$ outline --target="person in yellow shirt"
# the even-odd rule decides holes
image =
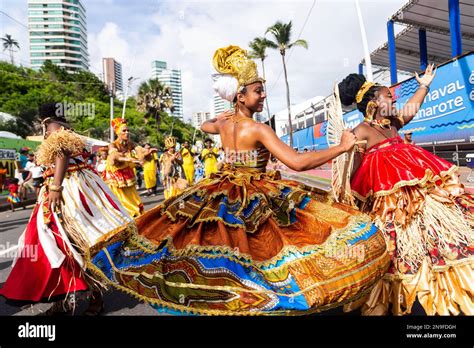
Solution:
[[[185,175],[189,185],[193,185],[194,183],[194,174],[195,170],[194,165],[194,157],[195,155],[191,149],[188,141],[184,141],[182,147],[180,151],[183,159],[183,167]]]
[[[125,119],[117,118],[112,121],[112,125],[117,136],[117,139],[109,145],[109,152],[106,165],[107,176],[107,184],[133,218],[140,215],[145,211],[136,188],[136,177],[133,169],[136,165],[142,163],[134,155],[136,145],[130,139],[129,131]]]
[[[153,147],[148,143],[144,145],[143,159],[144,161],[143,168],[145,187],[148,191],[147,196],[156,195],[157,187],[157,163],[158,159],[157,154],[157,149]]]
[[[216,173],[218,171],[217,166],[218,151],[217,149],[212,147],[212,145],[213,141],[209,138],[205,139],[205,144],[206,148],[202,150],[201,154],[201,158],[204,163],[205,171],[205,177],[208,178],[212,173]]]

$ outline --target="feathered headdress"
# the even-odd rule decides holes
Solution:
[[[215,82],[213,86],[216,93],[222,98],[231,102],[233,102],[239,89],[247,85],[257,82],[257,81],[264,82],[264,79],[258,76],[257,66],[255,62],[248,58],[247,52],[243,49],[237,46],[230,45],[226,47],[217,49],[213,57],[213,65],[219,74],[214,74],[213,78]]]
[[[126,119],[122,118],[116,118],[112,120],[112,126],[114,130],[115,133],[118,134],[120,133],[121,129],[123,126],[127,125]]]

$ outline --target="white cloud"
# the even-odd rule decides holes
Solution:
[[[90,58],[91,70],[95,73],[102,73],[102,58],[108,57],[112,57],[121,62],[128,62],[130,48],[128,43],[124,38],[124,33],[116,23],[107,22],[98,34],[90,33],[88,36],[88,47]]]
[[[99,0],[84,1],[87,8],[89,35],[89,50],[93,72],[101,73],[102,57],[112,56],[123,64],[124,80],[131,75],[145,80],[151,77],[151,61],[158,59],[167,61],[169,67],[181,69],[182,73],[185,118],[190,118],[193,111],[209,110],[209,101],[212,95],[212,82],[210,77],[213,72],[211,63],[212,55],[217,48],[231,44],[236,44],[246,48],[248,43],[255,37],[264,35],[266,28],[278,21],[293,21],[293,40],[296,40],[312,5],[313,0],[289,1],[153,1],[143,0],[138,2]],[[309,50],[297,46],[288,61],[288,70],[292,103],[298,103],[316,96],[329,94],[335,80],[339,80],[349,73],[357,71],[363,52],[354,4],[352,0],[339,1],[317,0],[301,37],[309,42]],[[405,0],[360,0],[370,48],[374,49],[386,41],[386,19],[406,2]],[[286,101],[281,59],[278,51],[270,50],[266,62],[267,84],[271,111],[275,112],[285,108]],[[13,12],[26,22],[26,0],[24,6]],[[18,0],[0,0],[9,4],[8,11],[13,9]],[[24,41],[25,31],[19,27],[16,33]],[[135,83],[135,90],[141,81]],[[28,60],[27,55],[22,58]]]

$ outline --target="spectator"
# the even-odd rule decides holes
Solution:
[[[29,160],[27,164],[26,163],[26,168],[29,172],[29,174],[25,181],[24,186],[25,188],[25,184],[30,185],[32,181],[32,183],[33,189],[34,187],[35,197],[38,198],[39,192],[42,185],[44,181],[43,174],[43,167],[37,164],[35,158],[34,154],[29,154]]]
[[[105,181],[106,181],[106,171],[107,155],[107,151],[100,151],[99,156],[99,158],[96,163],[96,170],[101,178]]]
[[[412,138],[412,133],[413,132],[409,131],[405,133],[404,138],[404,143],[406,144],[410,144],[415,145],[415,143]]]
[[[14,206],[14,204],[18,204],[21,203],[21,199],[19,195],[19,191],[20,187],[19,184],[19,180],[16,178],[14,178],[12,183],[8,186],[9,194],[7,198],[7,200],[10,204],[11,208],[12,213],[13,212],[15,211]],[[23,209],[25,209],[25,206],[23,206]]]
[[[33,183],[32,176],[30,172],[30,167],[35,166],[34,159],[34,155],[32,154],[27,154],[27,160],[25,164],[23,166],[23,171],[21,172],[22,176],[22,180],[20,183],[20,188],[22,199],[23,201],[27,199],[27,194],[28,190],[32,192],[33,193],[35,193],[35,189]]]
[[[219,154],[217,149],[212,147],[212,145],[213,141],[209,138],[205,139],[205,144],[206,148],[201,152],[201,160],[204,164],[205,177],[207,178],[213,173],[217,172],[217,159]]]

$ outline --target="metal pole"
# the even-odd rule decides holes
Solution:
[[[419,29],[419,37],[420,57],[420,67],[423,72],[427,67],[428,62],[427,51],[427,45],[426,30],[424,29]]]
[[[398,82],[397,75],[396,51],[395,41],[394,28],[394,22],[390,20],[387,23],[388,46],[389,52],[390,70],[391,80],[391,84],[395,84]]]
[[[114,131],[112,126],[112,122],[114,117],[114,102],[113,85],[113,81],[110,86],[109,92],[110,100],[110,142],[111,144],[114,140]]]
[[[136,49],[135,49],[130,66],[129,73],[128,75],[130,76],[127,81],[128,81],[126,90],[122,113],[122,118],[125,118],[125,110],[128,94],[128,90],[131,84],[131,81],[133,77],[131,76],[134,63],[136,55]]]
[[[131,82],[132,77],[130,77],[127,81],[127,85],[124,98],[122,114],[122,118],[125,118],[125,112],[128,95],[128,92]]]
[[[365,62],[367,73],[367,80],[369,81],[373,81],[373,76],[371,59],[370,54],[368,47],[367,37],[362,15],[360,7],[359,2],[358,0],[355,0],[356,9],[358,17],[364,51],[365,58]]]
[[[449,0],[449,18],[450,26],[451,40],[452,58],[462,54],[462,45],[461,30],[460,15],[459,0]]]

